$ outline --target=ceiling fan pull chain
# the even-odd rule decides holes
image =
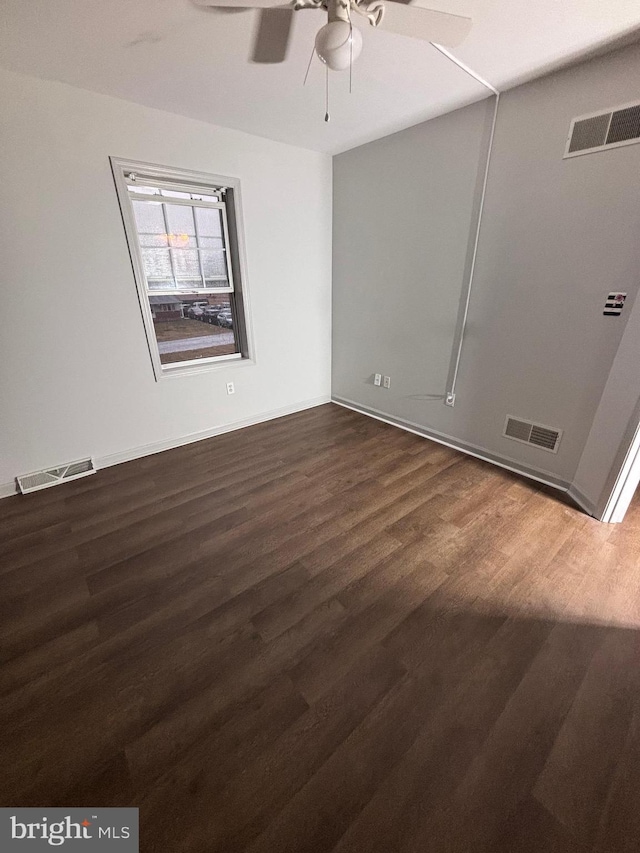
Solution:
[[[330,121],[329,106],[329,70],[328,66],[325,67],[326,75],[326,87],[325,91],[326,109],[324,121],[327,123]]]

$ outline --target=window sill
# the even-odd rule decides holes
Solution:
[[[179,364],[174,367],[166,368],[161,369],[158,375],[156,376],[157,380],[174,379],[190,375],[219,370],[225,368],[236,368],[242,366],[256,365],[255,359],[247,356],[237,355],[239,356],[225,358],[213,361],[208,360],[197,364],[190,363],[183,366]]]

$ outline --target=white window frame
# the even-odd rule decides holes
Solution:
[[[239,179],[230,177],[172,168],[110,156],[113,174],[132,265],[147,342],[156,381],[221,368],[255,363],[243,233],[242,210]],[[204,359],[196,359],[169,364],[162,364],[156,338],[149,295],[170,295],[179,297],[186,292],[175,289],[148,289],[139,238],[132,205],[133,200],[148,201],[156,197],[145,194],[137,195],[128,188],[132,185],[131,174],[143,186],[150,184],[175,191],[213,195],[222,188],[232,190],[233,235],[229,232],[227,202],[205,202],[162,196],[165,203],[221,209],[229,286],[198,290],[204,295],[233,294],[238,329],[234,329],[241,352]],[[188,292],[194,294],[191,287]]]

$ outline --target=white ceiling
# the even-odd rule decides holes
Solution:
[[[372,29],[363,19],[355,21],[363,30],[364,48],[354,68],[353,93],[348,95],[349,72],[330,74],[331,122],[324,124],[324,68],[314,59],[306,87],[302,87],[315,33],[326,20],[326,14],[315,9],[296,12],[288,60],[278,65],[258,65],[248,61],[259,14],[253,11],[224,11],[199,8],[189,0],[1,0],[0,63],[11,70],[66,83],[307,148],[335,153],[485,97],[486,91],[425,42]],[[468,39],[452,53],[501,90],[530,78],[640,27],[639,0],[473,0],[474,26]]]

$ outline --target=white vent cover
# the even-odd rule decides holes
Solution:
[[[80,478],[95,473],[96,469],[93,459],[89,458],[58,466],[54,468],[41,470],[17,477],[17,482],[22,494],[50,487],[66,481]]]
[[[640,142],[640,101],[614,109],[577,117],[572,120],[568,136],[564,157],[572,157],[616,147]]]
[[[527,421],[507,415],[503,432],[503,436],[523,443],[529,444],[556,454],[562,434],[562,430]]]

